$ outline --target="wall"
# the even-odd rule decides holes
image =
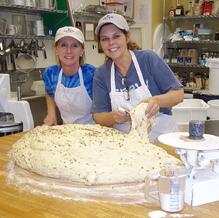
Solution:
[[[133,40],[134,41],[141,46],[141,48],[145,50],[147,49],[151,49],[151,40],[152,20],[152,7],[153,1],[151,0],[146,0],[148,1],[142,0],[135,0],[134,3],[134,19],[136,23],[135,25],[131,26],[130,25],[131,36]]]
[[[162,23],[163,15],[163,0],[153,0],[152,9],[152,29],[151,36],[152,34],[151,38],[152,36],[151,44],[153,39],[153,34],[157,26],[161,23]]]

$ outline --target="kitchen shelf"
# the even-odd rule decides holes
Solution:
[[[49,8],[35,7],[31,7],[6,3],[0,3],[0,11],[2,12],[6,12],[7,14],[14,13],[28,15],[39,15],[41,20],[43,20],[45,29],[47,31],[51,30],[53,36],[57,30],[59,28],[63,26],[68,26],[72,25],[72,21],[70,12],[69,11],[67,0],[66,1],[62,0],[56,0],[56,8]],[[0,36],[0,38],[11,39],[11,38],[24,39],[46,39],[50,40],[55,38],[51,36],[47,34],[46,36],[24,35],[16,35],[12,36],[4,34]]]
[[[67,17],[69,11],[65,10],[50,9],[44,8],[30,7],[18,5],[10,4],[6,4],[0,3],[0,7],[1,11],[12,12],[28,14],[38,14],[36,13],[43,14],[53,13],[58,14],[66,14]]]
[[[79,12],[75,11],[73,14],[74,19],[77,20],[81,20],[86,21],[95,22],[97,23],[99,19],[107,13],[108,13],[106,10],[106,13],[96,12],[97,13],[85,11]],[[129,25],[131,25],[135,24],[135,22],[132,18],[125,16],[125,18],[127,21]]]
[[[187,72],[190,73],[188,72],[201,73],[208,73],[209,71],[209,67],[197,64],[191,64],[185,65],[187,64],[174,63],[170,63],[168,64],[171,69],[174,69],[182,71],[182,70]]]
[[[170,17],[165,17],[164,20],[166,21],[170,21],[185,20],[194,20],[199,19],[197,20],[204,19],[208,20],[211,19],[219,19],[219,15],[202,15],[198,16],[176,16],[172,17],[168,16]]]
[[[191,62],[196,63],[200,61],[198,60],[204,61],[207,57],[217,56],[219,52],[219,40],[214,40],[214,33],[211,39],[202,40],[205,38],[200,38],[200,40],[195,40],[187,41],[183,40],[175,41],[171,41],[166,35],[167,27],[169,27],[170,32],[174,33],[176,30],[176,28],[187,29],[193,29],[195,23],[203,23],[205,27],[210,27],[215,33],[217,29],[217,24],[219,19],[219,15],[211,15],[189,16],[167,16],[169,8],[167,8],[168,4],[168,0],[163,0],[163,27],[164,25],[163,34],[164,58],[168,60],[168,64],[174,73],[175,72],[184,85],[190,84],[190,81],[196,83],[197,87],[206,88],[207,81],[209,76],[209,67],[202,65],[196,64],[180,63],[176,63],[176,60],[179,58],[185,62],[188,60],[185,58],[191,58]],[[190,92],[194,90],[194,88],[184,87],[185,92]],[[198,77],[197,76],[201,78],[201,85],[199,80],[194,80],[194,77]]]
[[[206,46],[203,48],[213,49],[214,51],[215,47],[215,46],[219,46],[219,40],[201,40],[195,41],[197,40],[189,41],[182,41],[184,40],[180,41],[170,42],[172,41],[163,42],[166,44],[166,48],[189,48],[193,49],[191,48],[196,48],[200,49],[204,47],[201,46]]]
[[[54,36],[43,36],[27,35],[11,35],[3,34],[5,35],[0,35],[0,38],[11,39],[37,39],[50,40],[54,39]]]

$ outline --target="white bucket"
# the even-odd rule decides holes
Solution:
[[[219,58],[211,58],[213,59],[208,59],[207,63],[209,67],[209,93],[211,94],[218,95],[219,93],[219,84],[218,86],[219,82]]]
[[[181,131],[188,131],[188,125],[190,120],[198,120],[203,121],[207,120],[207,114],[209,107],[209,105],[202,100],[200,99],[184,99],[183,102],[180,103],[172,108],[173,115],[173,119],[174,118],[178,128]]]
[[[208,112],[208,116],[209,116],[211,120],[219,120],[219,99],[214,99],[216,100],[211,100],[207,102],[210,107],[209,106]]]

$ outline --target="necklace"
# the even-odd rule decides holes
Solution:
[[[125,77],[122,77],[122,81],[121,81],[123,86],[125,87],[123,90],[123,95],[125,99],[125,100],[129,101],[130,100],[129,89],[127,82],[127,76],[123,76]]]

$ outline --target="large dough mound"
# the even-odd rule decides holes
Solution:
[[[89,184],[107,184],[131,182],[142,182],[146,176],[154,170],[158,170],[163,167],[165,163],[180,163],[177,159],[167,154],[167,152],[156,146],[148,143],[135,134],[124,134],[114,129],[95,125],[66,124],[64,125],[51,127],[45,126],[38,127],[28,132],[14,144],[10,154],[18,166],[37,173],[46,176],[64,179]]]

